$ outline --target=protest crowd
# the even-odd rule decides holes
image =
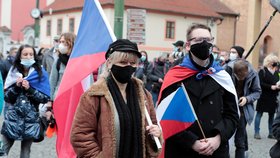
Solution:
[[[162,154],[166,157],[229,157],[229,148],[235,148],[234,154],[236,158],[246,157],[249,149],[246,126],[253,123],[255,131],[254,139],[264,139],[265,136],[261,134],[260,123],[263,113],[269,113],[268,126],[269,134],[267,138],[276,139],[278,131],[272,127],[280,125],[273,124],[278,105],[278,93],[280,89],[279,80],[279,58],[273,54],[268,55],[264,60],[263,67],[256,71],[244,57],[245,49],[241,46],[233,46],[228,50],[219,50],[217,46],[213,44],[213,39],[210,28],[201,24],[195,24],[189,28],[185,42],[181,40],[173,43],[174,51],[169,54],[163,54],[156,58],[149,60],[148,53],[144,50],[140,51],[135,43],[125,39],[120,39],[110,44],[105,55],[106,61],[98,70],[92,73],[92,87],[82,95],[74,117],[71,132],[71,140],[75,153],[80,157],[94,157],[100,154],[106,157],[156,157]],[[56,127],[55,116],[53,111],[52,104],[74,46],[75,35],[71,33],[64,33],[53,38],[53,47],[49,49],[41,48],[42,58],[31,45],[23,45],[18,48],[13,47],[9,52],[9,56],[1,61],[0,67],[3,80],[4,100],[3,111],[4,119],[1,131],[3,145],[1,150],[2,154],[8,155],[14,141],[21,140],[21,157],[29,157],[31,145],[35,142],[39,142],[53,135]],[[173,108],[174,115],[194,115],[194,120],[187,120],[190,125],[181,130],[169,131],[171,127],[180,127],[180,123],[176,123],[176,119],[180,119],[170,113],[166,114],[160,114],[161,108],[171,94],[174,94],[173,104],[169,103],[169,108]],[[180,113],[175,104],[179,104],[190,101],[193,114],[189,113]],[[176,100],[182,87],[186,93],[183,98],[189,98],[188,101]],[[151,136],[156,136],[164,147],[160,149],[156,146]],[[152,124],[148,124],[145,120],[145,108],[151,118]],[[164,122],[164,121],[172,118],[174,122]],[[21,119],[21,125],[15,119]],[[162,121],[161,128],[157,124]],[[107,140],[102,136],[107,135]],[[233,143],[228,143],[231,138]],[[253,107],[256,102],[256,109]]]
[[[218,45],[215,45],[211,30],[208,26],[201,24],[193,24],[187,29],[186,38],[178,40],[171,45],[172,52],[162,53],[156,58],[149,57],[149,52],[139,49],[137,44],[127,39],[112,39],[104,50],[103,61],[88,76],[89,88],[81,92],[81,96],[73,102],[69,101],[69,109],[73,103],[77,103],[71,114],[65,112],[65,116],[59,116],[65,108],[58,105],[65,96],[61,94],[67,90],[62,88],[66,80],[75,80],[75,72],[70,72],[73,61],[73,56],[82,37],[69,32],[53,37],[53,47],[36,49],[29,45],[23,45],[9,49],[7,58],[0,59],[1,83],[0,101],[4,100],[1,108],[3,119],[1,130],[0,156],[8,156],[15,141],[20,141],[20,158],[29,158],[32,151],[30,147],[57,135],[57,153],[63,155],[63,151],[59,150],[65,145],[65,138],[69,146],[65,147],[77,157],[134,158],[158,157],[175,158],[187,157],[194,158],[227,158],[231,157],[240,158],[247,158],[251,156],[247,153],[251,149],[247,129],[249,125],[254,126],[254,139],[260,141],[265,139],[280,140],[280,113],[278,109],[279,105],[280,77],[280,61],[276,53],[271,52],[264,58],[262,66],[257,69],[245,58],[247,51],[243,46],[234,45],[226,50],[220,50]],[[261,121],[267,121],[268,129],[261,129]],[[60,119],[72,117],[70,125]],[[268,114],[268,120],[261,119],[264,114]],[[268,130],[268,135],[262,134],[264,130]],[[272,146],[267,146],[268,151]]]

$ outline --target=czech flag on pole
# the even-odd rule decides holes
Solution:
[[[57,125],[57,140],[56,144],[57,154],[59,158],[72,158],[77,157],[70,143],[70,132],[75,111],[79,101],[80,97],[84,91],[88,88],[89,84],[86,85],[87,77],[103,63],[105,62],[105,52],[107,51],[109,44],[116,40],[116,38],[105,17],[105,15],[98,0],[85,0],[83,8],[82,16],[75,44],[66,68],[64,72],[62,80],[58,90],[56,98],[55,97],[53,109]]]
[[[163,137],[165,140],[171,136],[176,134],[186,129],[192,125],[197,119],[194,109],[185,89],[184,85],[182,85],[182,86],[168,96],[162,100],[158,107],[156,111],[157,118],[162,129]]]

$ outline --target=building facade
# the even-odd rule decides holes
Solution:
[[[223,17],[209,6],[204,3],[205,2],[194,0],[189,0],[189,3],[186,3],[186,0],[162,1],[158,4],[158,0],[125,0],[125,7],[123,23],[123,38],[127,38],[138,43],[140,50],[147,50],[150,59],[156,57],[162,53],[171,53],[173,49],[172,43],[176,42],[178,40],[186,41],[186,31],[189,26],[194,23],[202,23],[211,27],[213,36],[217,39],[217,24]],[[70,1],[66,4],[64,0],[56,0],[56,1],[44,9],[44,17],[41,21],[40,44],[43,46],[47,46],[51,45],[53,37],[62,33],[70,31],[71,32],[77,33],[80,21],[83,4],[83,0]],[[112,28],[114,27],[114,0],[109,1],[100,0],[103,9]],[[140,15],[142,19],[138,19]]]
[[[34,30],[32,35],[29,34],[31,33],[25,29],[29,27],[27,26],[31,26],[34,24],[34,20],[30,15],[32,9],[36,7],[36,0],[0,0],[0,29],[0,42],[0,52],[6,52],[12,46],[17,46],[21,44],[29,44],[33,45],[34,42],[31,42],[27,40],[27,39],[31,40],[29,36],[33,36],[32,37],[34,41]],[[55,0],[39,0],[39,8],[44,8],[49,4],[53,2]],[[10,31],[7,35],[7,32],[3,32],[3,30],[10,30]],[[26,38],[26,33],[30,35],[27,37]],[[7,28],[7,29],[3,29],[3,28]]]
[[[246,0],[248,1],[241,0],[237,0],[233,1],[229,0],[219,0],[222,2],[231,8],[231,9],[240,14],[237,21],[236,41],[236,45],[240,45],[244,47],[246,51],[249,51],[259,35],[262,29],[264,28],[272,14],[275,9],[270,5],[268,0]],[[273,18],[269,25],[260,38],[252,52],[249,56],[247,60],[251,61],[256,68],[262,66],[263,59],[267,54],[271,53],[275,53],[279,57],[280,47],[279,45],[280,41],[280,32],[279,28],[280,24],[280,16],[278,11]]]

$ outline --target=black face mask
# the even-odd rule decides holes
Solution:
[[[193,55],[202,60],[205,60],[210,56],[211,52],[212,44],[207,42],[205,40],[201,43],[199,43],[192,45],[191,46],[190,51]]]
[[[126,83],[131,79],[131,75],[136,71],[136,67],[128,66],[123,67],[115,65],[112,65],[111,71],[114,77],[118,82],[122,83]]]
[[[165,62],[161,61],[159,61],[157,62],[159,66],[163,66]]]

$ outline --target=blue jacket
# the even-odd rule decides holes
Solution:
[[[250,63],[248,63],[249,71],[249,73],[245,79],[244,87],[243,89],[243,93],[247,100],[247,102],[243,108],[244,113],[246,120],[249,125],[252,123],[254,116],[254,112],[255,112],[253,103],[257,100],[258,100],[261,94],[262,89],[261,91],[260,81],[258,75],[259,74],[255,71]],[[236,79],[232,72],[231,76],[235,85],[236,85]]]
[[[8,107],[4,117],[4,121],[2,127],[1,133],[7,137],[14,140],[32,139],[38,139],[40,135],[40,120],[39,116],[38,107],[40,103],[47,103],[49,98],[48,96],[31,87],[27,90],[17,86],[15,84],[5,90],[5,94],[4,98],[7,107]]]

